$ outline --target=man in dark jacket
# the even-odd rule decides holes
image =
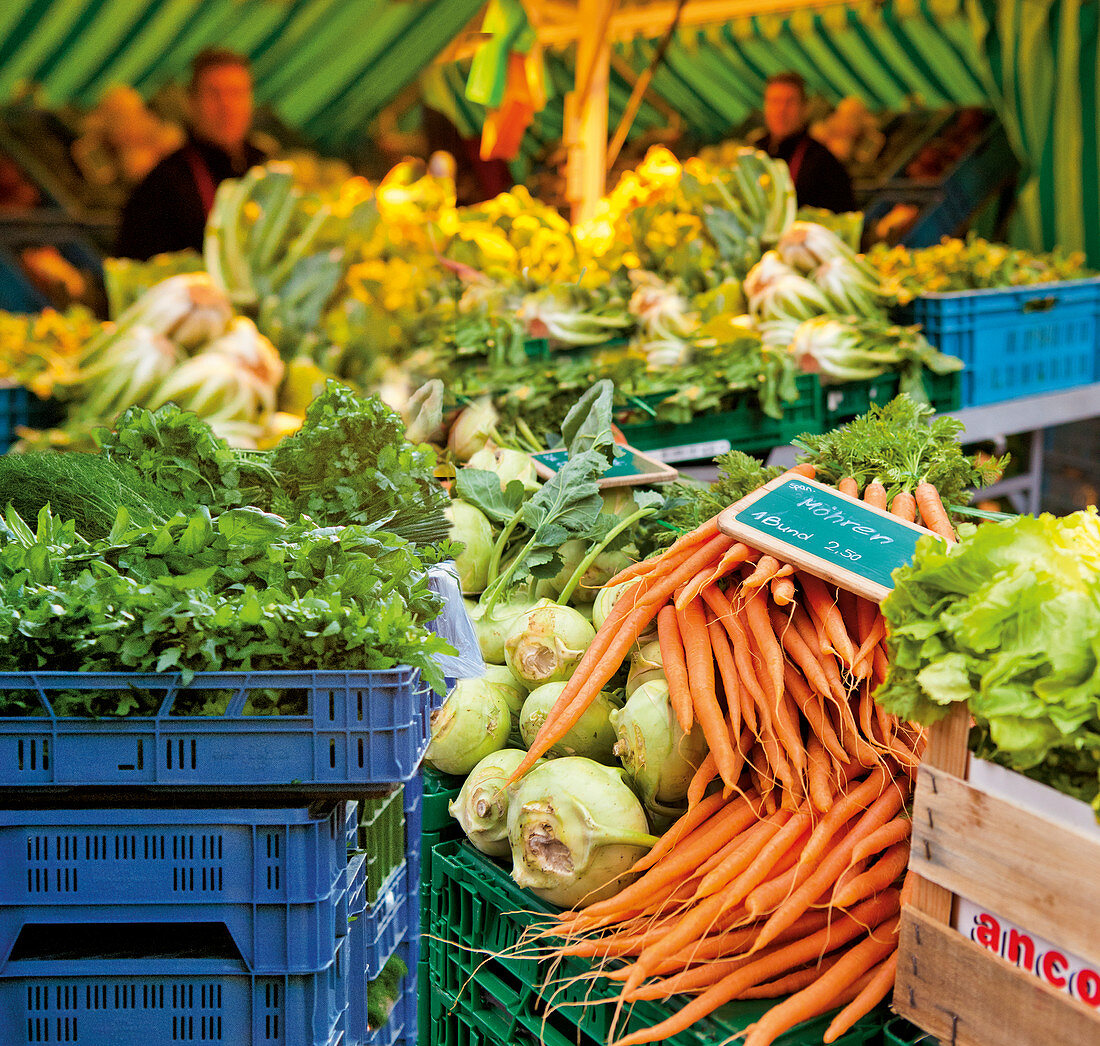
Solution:
[[[825,208],[835,212],[856,210],[850,177],[844,167],[826,146],[809,135],[807,128],[808,119],[806,90],[803,78],[795,72],[781,72],[767,79],[764,93],[763,108],[765,128],[752,143],[773,157],[783,159],[790,168],[799,205]]]
[[[188,140],[182,148],[164,158],[134,190],[123,210],[116,249],[118,256],[145,260],[157,253],[187,248],[202,249],[204,227],[211,208],[216,187],[223,179],[243,175],[251,165],[264,162],[265,154],[248,140],[253,111],[252,80],[247,58],[224,48],[207,48],[194,57],[189,87],[190,123]]]

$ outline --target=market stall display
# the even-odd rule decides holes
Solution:
[[[593,606],[594,634],[555,629],[544,664],[561,683],[532,681],[513,656],[537,609],[515,617],[502,636],[483,637],[485,660],[505,666],[477,683],[477,713],[470,721],[465,760],[442,768],[468,777],[449,809],[478,851],[511,861],[513,880],[571,910],[514,939],[498,938],[488,960],[585,957],[595,962],[589,975],[572,965],[564,979],[550,966],[533,988],[550,1010],[568,1010],[602,978],[595,1012],[574,1017],[596,1041],[642,1042],[674,1037],[730,1000],[795,993],[765,1010],[741,1010],[751,1042],[770,1042],[799,1022],[851,1002],[821,1035],[837,1040],[892,990],[900,897],[891,886],[908,862],[909,821],[903,810],[923,745],[921,730],[877,706],[871,693],[888,673],[884,621],[873,605],[720,534],[713,513],[770,477],[758,464],[732,455],[720,490],[672,512],[684,531],[664,552],[610,577]],[[955,441],[959,427],[902,397],[831,434],[805,437],[806,470],[954,540],[945,505],[965,507],[968,486],[990,481],[1005,463],[967,459]],[[600,813],[570,787],[583,767],[627,776],[646,813],[637,827],[625,811]],[[493,881],[492,865],[475,873],[458,851],[445,849],[433,875],[433,903],[446,900],[460,883]],[[461,980],[439,972],[444,999],[484,1028],[495,1021],[477,987],[464,1005]],[[442,713],[433,721],[433,746],[454,753],[453,718]],[[559,780],[566,793],[546,800],[531,779]],[[530,1027],[537,1005],[520,1001],[512,1025]],[[445,918],[433,910],[437,937],[456,928]],[[633,864],[629,878],[599,857]],[[661,1000],[663,1010],[633,1007],[641,1000]]]
[[[655,55],[581,38],[592,83],[649,64],[627,106],[645,125],[616,184],[603,186],[599,127],[577,114],[608,97],[580,91],[584,70],[553,60],[578,86],[562,109],[575,222],[519,186],[475,206],[457,206],[452,166],[406,158],[373,185],[346,166],[287,156],[219,186],[203,249],[137,263],[97,257],[118,191],[172,142],[132,88],[110,89],[97,109],[65,125],[32,94],[0,115],[0,192],[58,221],[40,245],[0,222],[0,286],[22,310],[81,301],[102,308],[0,314],[0,441],[21,453],[0,455],[0,932],[0,1039],[132,1043],[188,1038],[310,1046],[628,1046],[632,1043],[911,1046],[924,1032],[887,1018],[889,1005],[944,1042],[991,1046],[984,1025],[1012,1024],[995,1046],[1095,1039],[1100,983],[1093,896],[1100,725],[1095,714],[1095,515],[1007,518],[971,501],[1004,471],[1003,446],[964,453],[962,425],[942,415],[1098,389],[1100,283],[1077,253],[1029,254],[972,237],[932,244],[1009,188],[1031,123],[988,95],[1002,70],[967,61],[954,10],[931,35],[894,4],[768,23],[768,63],[813,39],[829,96],[866,86],[881,124],[852,96],[815,130],[859,165],[869,215],[796,211],[789,168],[748,147],[694,148],[687,108],[744,109],[752,84],[712,63],[719,36],[739,50],[767,19],[704,35],[682,3]],[[339,3],[313,27],[318,45],[289,58],[277,30],[312,14],[264,11],[259,78],[298,107],[329,70],[305,68],[361,14]],[[767,498],[795,483],[842,572],[731,527],[756,506],[758,531],[796,528]],[[326,91],[320,121],[361,137],[358,102],[397,79],[398,47],[362,78]],[[94,16],[45,3],[40,72],[76,83],[62,56]],[[125,44],[168,32],[175,16],[163,5],[139,15]],[[871,556],[890,524],[911,537],[915,555]],[[1073,804],[1067,821],[1025,798],[1029,785]],[[706,462],[711,486],[677,476],[666,462]],[[900,49],[909,57],[886,77],[861,59]],[[523,68],[537,77],[547,25],[538,21]],[[195,40],[223,16],[216,4],[177,34]],[[439,28],[458,8],[435,3],[411,20]],[[641,12],[600,0],[604,30]],[[1042,185],[1072,147],[1064,119]],[[139,64],[120,50],[88,80]],[[684,55],[711,73],[693,98]],[[502,0],[503,23],[524,29],[523,5]],[[675,106],[641,96],[682,81]],[[790,469],[760,464],[779,448]]]

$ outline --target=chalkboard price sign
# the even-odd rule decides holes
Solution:
[[[859,595],[879,602],[893,589],[892,570],[911,561],[918,538],[933,533],[815,481],[796,476],[780,476],[721,512],[718,525],[724,533]]]
[[[615,448],[615,460],[597,481],[600,488],[635,485],[644,485],[668,482],[678,478],[678,470],[645,455],[633,447],[617,444]],[[531,454],[537,473],[545,479],[549,478],[568,461],[568,450],[560,449]]]

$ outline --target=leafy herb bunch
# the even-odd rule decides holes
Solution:
[[[357,527],[321,528],[304,519],[293,523],[254,508],[229,509],[214,518],[205,507],[160,524],[133,526],[122,509],[110,536],[90,542],[78,536],[71,521],[56,520],[46,507],[40,513],[34,532],[11,511],[0,526],[0,670],[121,671],[181,670],[186,680],[196,671],[302,668],[381,669],[407,663],[420,669],[432,686],[442,688],[442,673],[431,657],[451,648],[423,626],[443,609],[412,546],[396,536]]]

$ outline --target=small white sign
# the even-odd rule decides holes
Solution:
[[[728,440],[713,441],[681,445],[672,447],[653,449],[646,451],[647,456],[666,463],[707,459],[729,452],[732,448],[732,443]]]

